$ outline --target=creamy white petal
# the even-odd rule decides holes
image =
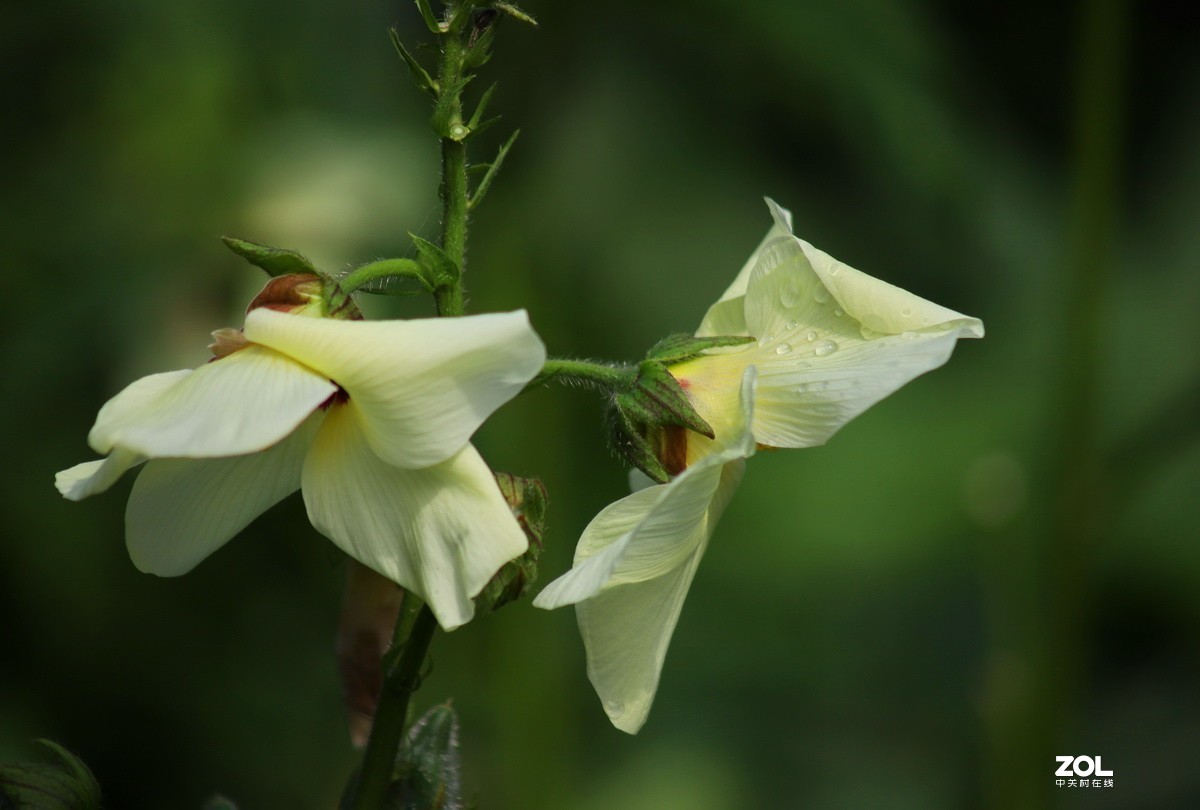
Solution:
[[[703,544],[698,544],[685,563],[659,578],[613,588],[576,605],[577,620],[586,651],[588,675],[607,715],[615,727],[630,734],[637,734],[647,718],[658,684],[667,649],[696,569],[703,553]]]
[[[253,345],[196,369],[153,375],[133,383],[102,407],[88,441],[101,454],[120,447],[149,458],[179,457],[202,458],[242,455],[272,446],[286,436],[336,391],[336,387],[322,376],[269,348]]]
[[[572,569],[546,587],[534,601],[534,606],[552,609],[590,598],[604,589],[625,583],[639,582],[665,575],[688,559],[703,535],[702,528],[709,515],[725,465],[753,454],[755,448],[748,429],[754,385],[754,369],[748,369],[743,378],[739,429],[667,484],[647,486],[609,505],[590,522],[577,545]]]
[[[423,469],[407,469],[388,464],[373,452],[363,428],[365,420],[353,397],[349,403],[331,408],[304,465],[302,488],[310,520],[316,528],[355,559],[421,596],[430,606],[443,629],[452,629],[468,621],[473,613],[472,599],[503,564],[525,552],[528,541],[502,496],[491,471],[471,444],[445,461]]]
[[[844,296],[839,300],[814,267],[808,250],[795,238],[781,238],[764,248],[744,300],[748,328],[758,343],[717,351],[671,369],[687,390],[699,414],[712,424],[728,411],[734,382],[750,364],[759,369],[753,429],[756,441],[774,447],[806,447],[821,444],[849,420],[917,376],[945,363],[959,338],[982,336],[981,323],[845,267],[826,264],[823,272]],[[851,302],[868,314],[874,327],[856,317],[847,307]],[[878,330],[885,325],[888,329],[915,326],[895,333]]]
[[[133,564],[141,571],[162,576],[177,576],[188,572],[263,513],[299,487],[303,460],[324,415],[312,414],[293,434],[264,451],[247,455],[212,459],[171,458],[151,460],[135,481],[126,510],[126,542]]]
[[[679,564],[657,577],[616,585],[576,604],[577,617],[586,652],[588,675],[613,725],[630,734],[636,733],[644,723],[655,695],[667,649],[696,569],[716,524],[741,480],[745,464],[744,460],[737,458],[715,469],[721,478],[702,519],[687,538],[679,538],[679,546],[690,550]]]
[[[709,309],[696,333],[698,336],[747,335],[742,304],[738,301],[745,293],[752,273],[758,263],[760,254],[767,244],[780,237],[792,235],[792,214],[769,198],[764,198],[774,221],[772,226],[729,286],[714,305]]]
[[[409,468],[425,467],[445,460],[459,452],[486,417],[518,393],[545,363],[545,347],[531,328],[525,311],[454,318],[401,321],[345,321],[290,315],[259,308],[248,314],[245,326],[246,338],[272,347],[332,378],[347,391],[362,417],[362,426],[373,450],[388,463]]]
[[[106,458],[82,463],[55,474],[55,485],[59,492],[69,500],[76,501],[107,490],[129,469],[146,460],[142,457],[121,448],[115,448]]]
[[[939,327],[958,330],[961,337],[984,337],[983,325],[978,319],[963,315],[861,272],[837,260],[803,240],[797,240],[808,259],[813,271],[847,315],[855,319],[870,330],[886,334],[900,334],[906,331],[917,331]]]

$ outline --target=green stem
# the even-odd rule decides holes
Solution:
[[[581,360],[557,359],[548,359],[539,373],[526,387],[525,392],[551,381],[557,381],[569,384],[578,385],[606,392],[629,384],[634,369],[623,366],[617,366]]]
[[[405,610],[398,622],[394,645],[402,645],[399,660],[394,668],[386,672],[352,807],[356,810],[378,810],[382,805],[392,781],[397,753],[405,728],[411,695],[419,687],[420,671],[438,623],[427,605],[422,605],[414,620],[408,621],[411,611]],[[405,601],[416,598],[409,592]]]
[[[413,278],[427,284],[422,266],[412,259],[397,258],[378,261],[357,268],[341,279],[338,284],[342,291],[346,293],[351,293],[375,280],[390,278]]]
[[[460,270],[454,281],[437,288],[434,294],[439,317],[464,315],[464,295],[462,278],[464,274],[467,236],[468,194],[466,144],[450,135],[460,132],[467,133],[462,118],[461,96],[464,47],[458,32],[448,32],[442,36],[442,47],[439,76],[439,88],[449,96],[438,103],[445,105],[441,139],[442,180],[439,192],[443,207],[442,232],[442,249]]]

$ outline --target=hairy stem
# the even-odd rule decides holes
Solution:
[[[526,387],[525,392],[551,381],[583,386],[602,391],[609,391],[628,384],[633,372],[631,368],[582,360],[556,359],[548,359],[539,373]]]
[[[419,686],[421,668],[437,626],[435,618],[427,605],[422,605],[413,620],[408,620],[413,611],[405,610],[398,622],[393,646],[400,649],[399,659],[394,668],[386,672],[352,807],[356,810],[377,810],[383,803],[392,780],[397,752],[405,729],[410,698]],[[406,602],[417,599],[413,594],[407,593]]]

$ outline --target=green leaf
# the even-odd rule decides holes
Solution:
[[[429,4],[428,0],[415,0],[417,6],[430,32],[435,33],[440,33],[442,29],[436,17]]]
[[[272,276],[277,276],[296,273],[307,273],[322,275],[308,259],[296,251],[259,244],[222,235],[221,240],[228,248],[252,264],[260,268]]]
[[[506,2],[493,2],[493,7],[502,12],[518,20],[536,27],[538,26],[536,19],[516,6]]]
[[[460,268],[440,247],[414,234],[409,234],[417,251],[421,261],[430,273],[427,277],[435,288],[455,283],[460,276]]]
[[[437,99],[438,93],[438,84],[422,66],[418,63],[413,55],[403,45],[395,28],[390,28],[389,35],[392,43],[397,51],[408,67],[411,80],[419,89],[429,93]]]
[[[37,742],[52,752],[58,761],[53,764],[20,764],[0,766],[0,808],[35,808],[39,810],[99,810],[101,801],[101,791],[95,778],[85,764],[64,748],[49,740],[39,739]]]
[[[480,99],[473,114],[470,119],[467,125],[473,132],[478,130],[484,112],[492,96],[498,85],[498,82],[494,82],[483,94]]]
[[[461,754],[459,746],[459,724],[454,711],[448,703],[430,709],[409,728],[397,756],[396,777],[384,806],[398,810],[462,810],[466,807],[463,799]]]
[[[468,210],[473,209],[483,198],[495,177],[498,173],[505,158],[519,135],[520,130],[515,130],[508,140],[499,148],[496,158],[492,162],[468,201]]]
[[[665,365],[671,365],[695,358],[707,350],[720,347],[743,345],[756,339],[746,336],[729,336],[697,337],[684,333],[677,333],[662,339],[647,352],[646,359],[655,360]]]

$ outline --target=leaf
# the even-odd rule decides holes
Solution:
[[[251,242],[222,235],[221,240],[228,248],[252,264],[260,268],[272,276],[277,276],[296,273],[307,273],[322,275],[308,259],[296,251]]]
[[[414,234],[409,233],[421,261],[430,273],[426,275],[426,280],[433,284],[435,288],[455,283],[460,276],[460,270],[457,264],[438,246]]]
[[[393,783],[384,807],[400,810],[466,810],[462,795],[462,771],[458,719],[448,703],[430,709],[409,728],[397,756],[397,778]]]
[[[492,162],[468,201],[468,210],[473,209],[483,198],[495,177],[498,173],[504,160],[519,134],[521,130],[515,130],[508,140],[499,148],[496,158]]]
[[[395,48],[408,67],[411,79],[418,88],[438,98],[438,84],[422,66],[418,63],[413,55],[403,45],[395,28],[390,28],[389,36]]]
[[[0,766],[0,808],[34,808],[41,810],[99,810],[101,801],[101,790],[93,775],[84,763],[64,748],[49,740],[41,739],[36,741],[52,752],[58,760],[55,764],[20,764]]]

